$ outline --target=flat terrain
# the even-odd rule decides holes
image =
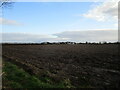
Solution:
[[[77,87],[83,88],[90,87],[92,88],[97,87],[118,87],[120,84],[120,66],[119,59],[120,55],[118,51],[118,44],[96,44],[98,45],[92,44],[85,44],[67,45],[61,44],[59,45],[3,45],[3,49],[2,53],[3,55],[3,59],[5,59],[17,65],[22,68],[30,74],[32,75],[36,75],[36,77],[41,78],[50,78],[52,82],[47,82],[50,83],[55,84],[65,80],[71,84],[72,86]]]

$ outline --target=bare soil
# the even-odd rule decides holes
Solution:
[[[96,45],[92,44],[88,44],[64,45],[60,44],[62,45],[3,45],[2,50],[2,52],[3,58],[14,63],[19,66],[23,68],[28,72],[31,74],[33,74],[40,78],[43,77],[49,77],[55,82],[53,83],[57,83],[63,80],[69,80],[71,84],[72,85],[76,87],[119,87],[120,85],[120,62],[119,58],[120,56],[118,48],[118,44],[100,44]]]

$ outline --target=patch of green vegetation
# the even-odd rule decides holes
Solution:
[[[43,77],[42,79],[39,79],[35,76],[33,76],[29,74],[22,69],[15,65],[9,62],[4,61],[3,68],[3,73],[4,71],[3,78],[3,88],[70,88],[74,86],[71,85],[69,80],[65,80],[57,84],[53,84],[49,83],[53,81],[50,81],[51,79],[47,77],[46,76],[43,81]]]

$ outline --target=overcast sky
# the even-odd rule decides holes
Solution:
[[[116,2],[15,2],[11,8],[7,9],[8,8],[3,9],[3,17],[0,17],[0,26],[3,25],[3,30],[0,32],[3,36],[3,42],[41,42],[48,41],[52,42],[63,41],[67,41],[84,42],[89,41],[93,42],[106,41],[110,42],[117,41],[118,39],[118,32],[117,34],[118,26],[118,19],[117,21],[118,15],[118,11],[117,13],[118,7],[118,3]]]

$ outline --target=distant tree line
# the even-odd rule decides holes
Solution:
[[[48,42],[34,43],[1,43],[2,45],[6,44],[5,45],[9,44],[12,45],[16,44],[19,45],[19,44],[22,45],[54,45],[65,44],[69,45],[68,44],[74,45],[72,44],[120,44],[120,42],[107,42],[103,41],[105,42],[83,42],[85,43],[81,42],[76,43],[78,42]]]

